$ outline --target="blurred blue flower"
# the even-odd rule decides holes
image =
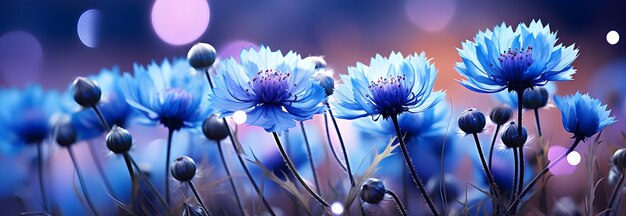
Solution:
[[[60,110],[60,94],[55,91],[51,91],[45,92],[39,85],[31,85],[22,90],[14,89],[4,90],[0,91],[0,101],[2,101],[2,106],[0,106],[0,153],[16,153],[24,144],[35,144],[40,143],[48,136],[51,129],[51,118],[56,112]]]
[[[245,123],[262,127],[268,132],[283,132],[295,126],[295,121],[302,121],[311,119],[314,114],[323,112],[323,107],[319,104],[327,98],[324,89],[313,81],[312,77],[316,71],[314,64],[308,61],[302,61],[300,55],[291,51],[284,56],[280,51],[271,51],[269,47],[263,46],[257,50],[253,48],[241,51],[239,64],[233,57],[223,61],[216,67],[217,73],[214,92],[210,93],[210,103],[212,108],[223,117],[232,115],[236,111],[245,111],[248,117]]]
[[[128,127],[130,122],[137,117],[137,113],[127,104],[122,87],[122,79],[119,68],[115,67],[110,70],[104,69],[97,75],[91,76],[89,78],[96,81],[99,85],[102,91],[102,97],[98,106],[103,116],[109,125],[116,125],[122,127]],[[78,132],[78,140],[90,139],[102,134],[105,130],[95,112],[91,109],[81,109],[72,113],[71,117],[72,123]],[[72,99],[71,104],[77,106],[74,108],[79,108]]]
[[[335,94],[337,101],[333,102],[336,107],[337,118],[352,119],[368,116],[381,116],[385,119],[391,116],[396,116],[404,112],[414,113],[424,111],[435,105],[444,97],[445,93],[440,91],[432,92],[433,85],[438,71],[426,58],[424,53],[410,55],[404,58],[401,53],[392,52],[387,59],[378,54],[370,62],[369,67],[359,62],[355,67],[348,67],[349,76],[343,75],[341,77],[343,84],[338,87]]]
[[[490,95],[494,100],[499,103],[509,105],[512,109],[516,109],[518,104],[517,97],[517,92],[513,91],[501,91]],[[548,92],[550,96],[555,94],[557,90],[556,84],[553,82],[547,82],[547,83],[544,87]]]
[[[571,76],[577,71],[570,65],[578,57],[578,50],[572,45],[566,47],[561,44],[556,45],[557,40],[556,32],[551,32],[549,25],[544,26],[541,21],[532,21],[529,26],[521,22],[515,31],[504,23],[494,27],[493,31],[488,29],[484,32],[480,32],[475,36],[474,41],[467,41],[463,43],[461,49],[457,49],[463,61],[457,63],[456,70],[467,79],[459,82],[465,87],[473,91],[483,93],[494,93],[506,89],[519,92],[535,86],[543,86],[549,81],[561,81],[572,80]]]
[[[432,108],[420,113],[407,113],[399,116],[398,121],[402,132],[405,136],[410,155],[414,163],[419,164],[430,164],[433,166],[416,166],[418,173],[425,178],[429,179],[433,176],[439,174],[443,146],[445,139],[444,164],[444,169],[449,170],[456,166],[459,158],[453,156],[459,153],[455,147],[454,143],[457,137],[455,133],[448,130],[448,124],[451,106],[444,100]],[[392,137],[397,136],[391,120],[387,119],[375,121],[370,118],[363,118],[355,121],[355,125],[360,133],[362,142],[368,141],[364,145],[371,145],[371,143],[380,143],[376,146],[380,149],[384,147]],[[381,161],[380,167],[391,167],[400,166],[405,163],[400,154]],[[383,169],[379,172],[384,176],[391,177],[401,175],[401,169]],[[372,146],[363,146],[364,149],[370,149]],[[454,129],[454,124],[449,126]],[[361,162],[357,160],[357,165]]]
[[[554,96],[554,100],[562,115],[562,122],[565,130],[573,134],[576,139],[583,139],[594,135],[609,125],[615,122],[615,118],[610,116],[610,110],[606,110],[607,106],[602,104],[598,99],[592,98],[587,94],[581,95],[578,91],[576,94],[563,97],[561,96]]]
[[[139,65],[134,65],[134,77],[127,73],[124,74],[122,88],[126,96],[126,100],[130,106],[141,113],[147,118],[149,123],[161,123],[166,127],[173,130],[178,130],[182,128],[193,128],[198,127],[210,112],[207,101],[208,84],[201,78],[202,74],[196,74],[184,59],[178,59],[171,63],[165,59],[160,66],[153,62],[147,68]]]

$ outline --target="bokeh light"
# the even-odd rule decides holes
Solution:
[[[224,59],[232,57],[236,60],[239,61],[239,57],[242,50],[242,49],[257,48],[258,48],[258,45],[252,42],[244,40],[237,40],[228,43],[220,48],[217,53],[220,58]]]
[[[42,48],[38,40],[32,35],[26,32],[20,31],[11,31],[0,37],[0,73],[4,81],[11,86],[23,86],[29,83],[36,82],[39,75],[39,71],[42,60],[43,54]]]
[[[243,111],[237,111],[235,112],[234,112],[232,117],[234,122],[237,124],[244,124],[247,119],[247,114]]]
[[[456,8],[456,4],[455,0],[442,0],[438,1],[422,0],[406,0],[405,5],[405,10],[406,14],[411,22],[418,27],[426,31],[433,32],[439,31],[446,27],[446,26],[451,20],[455,12]]]
[[[571,165],[575,166],[579,164],[581,160],[581,158],[580,154],[576,151],[572,151],[572,152],[568,154],[567,159],[568,163]]]
[[[608,32],[606,36],[606,39],[609,44],[614,45],[618,43],[620,38],[619,37],[619,33],[613,30],[609,32]]]
[[[83,13],[80,17],[77,24],[77,31],[79,38],[83,44],[89,47],[93,48],[97,46],[98,36],[98,27],[100,19],[100,12],[94,9],[90,9]]]
[[[182,45],[190,43],[198,39],[206,30],[208,26],[210,17],[210,11],[209,6],[206,0],[186,0],[182,1],[174,0],[156,0],[152,8],[152,13],[151,15],[153,28],[159,37],[164,41],[173,45]]]
[[[338,202],[333,202],[335,203],[331,204],[331,209],[332,213],[336,215],[340,215],[344,212],[344,208],[342,204]]]
[[[573,173],[576,167],[568,163],[564,163],[563,162],[556,164],[551,170],[550,168],[550,172],[557,176],[568,175]],[[566,152],[567,148],[560,146],[553,146],[549,148],[548,153],[548,160],[553,161],[562,154]]]

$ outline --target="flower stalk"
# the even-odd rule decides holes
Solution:
[[[334,126],[339,139],[343,154],[346,165],[347,170],[350,180],[352,188],[353,187],[357,186],[356,185],[351,169],[349,162],[349,160],[346,148],[341,134],[337,123],[329,104],[327,103],[326,102],[327,109]]]
[[[220,141],[217,141],[217,147],[219,151],[219,154],[229,181],[234,194],[240,211],[241,215],[245,215],[245,214],[241,200],[235,186],[234,180],[229,169],[225,159],[224,154],[221,143]],[[196,193],[192,183],[193,182],[189,181],[189,184],[192,189]],[[203,206],[205,205],[201,203],[201,204],[205,210],[206,212],[206,207]],[[200,202],[201,202],[199,198],[200,197],[197,197]]]
[[[406,209],[398,197],[393,191],[387,190],[386,189],[386,194],[389,194],[393,199],[396,204],[397,204],[398,208],[399,209],[402,216],[408,216],[408,213]]]
[[[319,193],[320,193],[321,188],[320,187],[318,179],[316,172],[315,165],[313,159],[310,145],[303,122],[301,121],[300,120],[300,124],[307,151],[308,158],[311,169],[311,170],[316,188],[316,192]]]
[[[96,210],[95,206],[92,201],[89,195],[80,167],[77,160],[74,152],[71,146],[67,146],[67,149],[70,156],[73,164],[75,168],[83,194],[87,203],[91,210],[94,215],[98,216],[99,214]]]

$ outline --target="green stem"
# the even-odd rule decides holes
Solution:
[[[264,205],[268,211],[272,216],[276,216],[276,215],[268,201],[264,197],[262,192],[248,169],[242,156],[237,147],[235,137],[232,132],[226,120],[222,119],[226,128],[227,128],[228,134],[232,145],[234,150],[235,150],[237,157],[241,165],[254,188],[256,192],[260,197],[261,198]]]
[[[514,170],[514,174],[513,183],[511,191],[511,201],[513,201],[516,199],[518,191],[517,190],[518,181],[519,173],[519,161],[518,152],[517,148],[513,148],[514,158],[514,166],[515,164]]]
[[[520,170],[518,182],[518,186],[517,191],[521,191],[523,187],[524,183],[524,171],[525,167],[524,160],[524,151],[523,147],[519,147],[519,166]]]
[[[88,205],[92,211],[96,216],[99,215],[97,211],[96,210],[95,206],[91,200],[82,174],[81,171],[80,167],[73,151],[72,146],[68,146],[67,149],[70,156],[73,164],[76,170],[76,171],[83,194]]]
[[[209,68],[205,68],[207,69],[204,69],[205,74],[207,78],[207,80],[210,86],[212,93],[214,88],[209,71]]]
[[[575,138],[575,140],[572,145],[568,148],[566,152],[565,152],[558,157],[545,168],[535,176],[532,180],[524,189],[520,194],[516,200],[510,205],[507,211],[507,213],[512,214],[520,200],[528,193],[539,180],[540,179],[552,168],[562,160],[567,157],[567,155],[573,151],[582,140],[583,139]]]
[[[43,156],[42,145],[44,145],[40,142],[35,144],[37,149],[38,172],[40,190],[42,197],[43,205],[45,212],[49,212],[48,207],[47,196],[46,192],[45,185],[43,178],[44,171],[43,170]]]
[[[130,161],[128,153],[123,153],[123,157],[125,161],[125,163],[129,172],[132,187],[131,190],[132,197],[131,204],[135,204],[136,196],[137,195],[136,192],[136,184],[135,177],[131,162]]]
[[[311,170],[316,188],[316,192],[319,194],[321,189],[319,183],[314,163],[310,146],[304,125],[302,121],[300,121],[300,124],[307,151],[308,158],[311,169]]]
[[[231,174],[225,159],[222,147],[220,141],[217,141],[217,147],[219,150],[219,154],[223,164],[226,173],[230,183],[231,187],[236,198],[236,199],[241,215],[245,215],[245,214],[241,200],[237,192],[234,181],[234,177]],[[193,188],[191,185],[192,185],[190,181],[190,186]]]
[[[537,126],[538,134],[541,138],[542,136],[542,132],[539,118],[539,114],[538,109],[534,109],[534,113]]]
[[[209,216],[211,216],[210,212],[208,210],[204,204],[202,200],[194,186],[193,182],[192,181],[188,181],[188,183],[197,200],[203,209],[205,213]],[[245,215],[244,213],[243,215]]]
[[[323,206],[329,210],[330,210],[330,205],[318,194],[309,186],[307,184],[297,171],[293,163],[286,152],[280,141],[278,134],[275,132],[273,132],[273,136],[277,145],[278,148],[285,162],[292,173],[307,191]]]
[[[386,193],[390,195],[393,199],[396,204],[397,204],[402,216],[408,216],[408,213],[406,209],[402,203],[399,199],[397,195],[392,191],[388,190],[386,190]]]
[[[495,201],[498,200],[499,195],[497,186],[493,177],[492,173],[487,164],[480,143],[477,133],[473,133],[474,140],[477,148],[483,169],[487,177],[488,182],[490,186],[492,194],[495,197],[494,203],[496,203]],[[496,209],[498,208],[496,205]]]
[[[92,108],[98,117],[102,125],[107,133],[110,129],[110,128],[104,117],[101,113],[99,109],[96,104],[96,106],[93,106]]]
[[[431,210],[433,215],[439,216],[439,214],[433,203],[431,199],[428,195],[423,184],[421,179],[418,175],[413,165],[405,142],[404,141],[399,125],[398,120],[396,115],[392,115],[391,117],[402,152],[402,154],[410,172],[411,176],[413,180],[416,184],[426,202]]]
[[[165,173],[164,177],[165,183],[165,190],[166,198],[165,196],[168,205],[170,204],[170,200],[169,181],[169,174],[171,150],[172,140],[174,130],[170,128],[168,128],[167,148],[166,150],[165,169]]]

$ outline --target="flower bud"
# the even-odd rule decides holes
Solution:
[[[372,204],[377,204],[381,202],[384,198],[386,191],[385,187],[382,181],[379,180],[374,178],[369,178],[363,185],[360,194],[361,199],[366,202]]]
[[[549,93],[546,88],[542,87],[536,87],[533,89],[525,89],[522,101],[522,106],[527,109],[536,109],[544,107],[547,103],[549,98]]]
[[[228,136],[229,132],[227,127],[223,119],[219,119],[216,115],[211,115],[204,121],[202,126],[202,130],[206,138],[213,141],[219,141],[224,139]]]
[[[186,203],[184,203],[183,211],[182,212],[182,216],[203,216],[205,215],[203,210],[199,207],[195,207]]]
[[[74,81],[72,85],[73,98],[78,104],[84,107],[93,107],[97,105],[101,98],[101,90],[97,82],[93,80],[87,78],[81,77],[77,77]]]
[[[490,117],[492,122],[496,123],[498,125],[503,125],[510,120],[513,114],[513,110],[509,107],[506,105],[500,105],[502,106],[498,106],[491,110]]]
[[[486,120],[484,114],[474,108],[466,109],[463,113],[462,112],[458,118],[458,122],[459,128],[463,131],[468,134],[481,133],[484,128],[486,124]]]
[[[176,159],[171,165],[171,175],[177,180],[182,182],[186,181],[190,181],[195,175],[196,171],[196,166],[194,160],[186,156],[181,156]]]
[[[326,68],[327,67],[327,63],[326,62],[323,58],[324,57],[318,56],[310,56],[305,58],[304,57],[303,61],[307,61],[312,63],[315,65],[315,69],[317,70]]]
[[[511,122],[503,132],[501,136],[501,141],[502,139],[503,144],[509,148],[518,148],[523,146],[527,140],[527,132],[526,130],[523,126],[522,129],[521,140],[518,134],[519,129],[515,122]]]
[[[56,131],[56,141],[59,145],[63,147],[67,147],[75,143],[77,139],[77,133],[75,128],[71,123],[71,121],[67,120],[69,121],[63,121],[57,124]]]
[[[320,86],[324,89],[327,96],[329,96],[333,94],[334,90],[334,86],[335,82],[332,76],[333,75],[328,73],[330,72],[323,71],[319,71],[313,75],[313,80],[318,81]]]
[[[187,56],[189,64],[196,69],[205,69],[211,67],[215,63],[216,57],[216,51],[212,45],[205,43],[196,43],[188,52]]]
[[[613,154],[612,159],[612,163],[615,168],[620,172],[624,172],[625,169],[626,171],[626,148],[623,148],[618,150]]]
[[[121,154],[125,153],[129,151],[132,145],[132,137],[130,133],[125,129],[116,125],[107,133],[106,138],[106,142],[107,148],[111,151],[116,154]]]

